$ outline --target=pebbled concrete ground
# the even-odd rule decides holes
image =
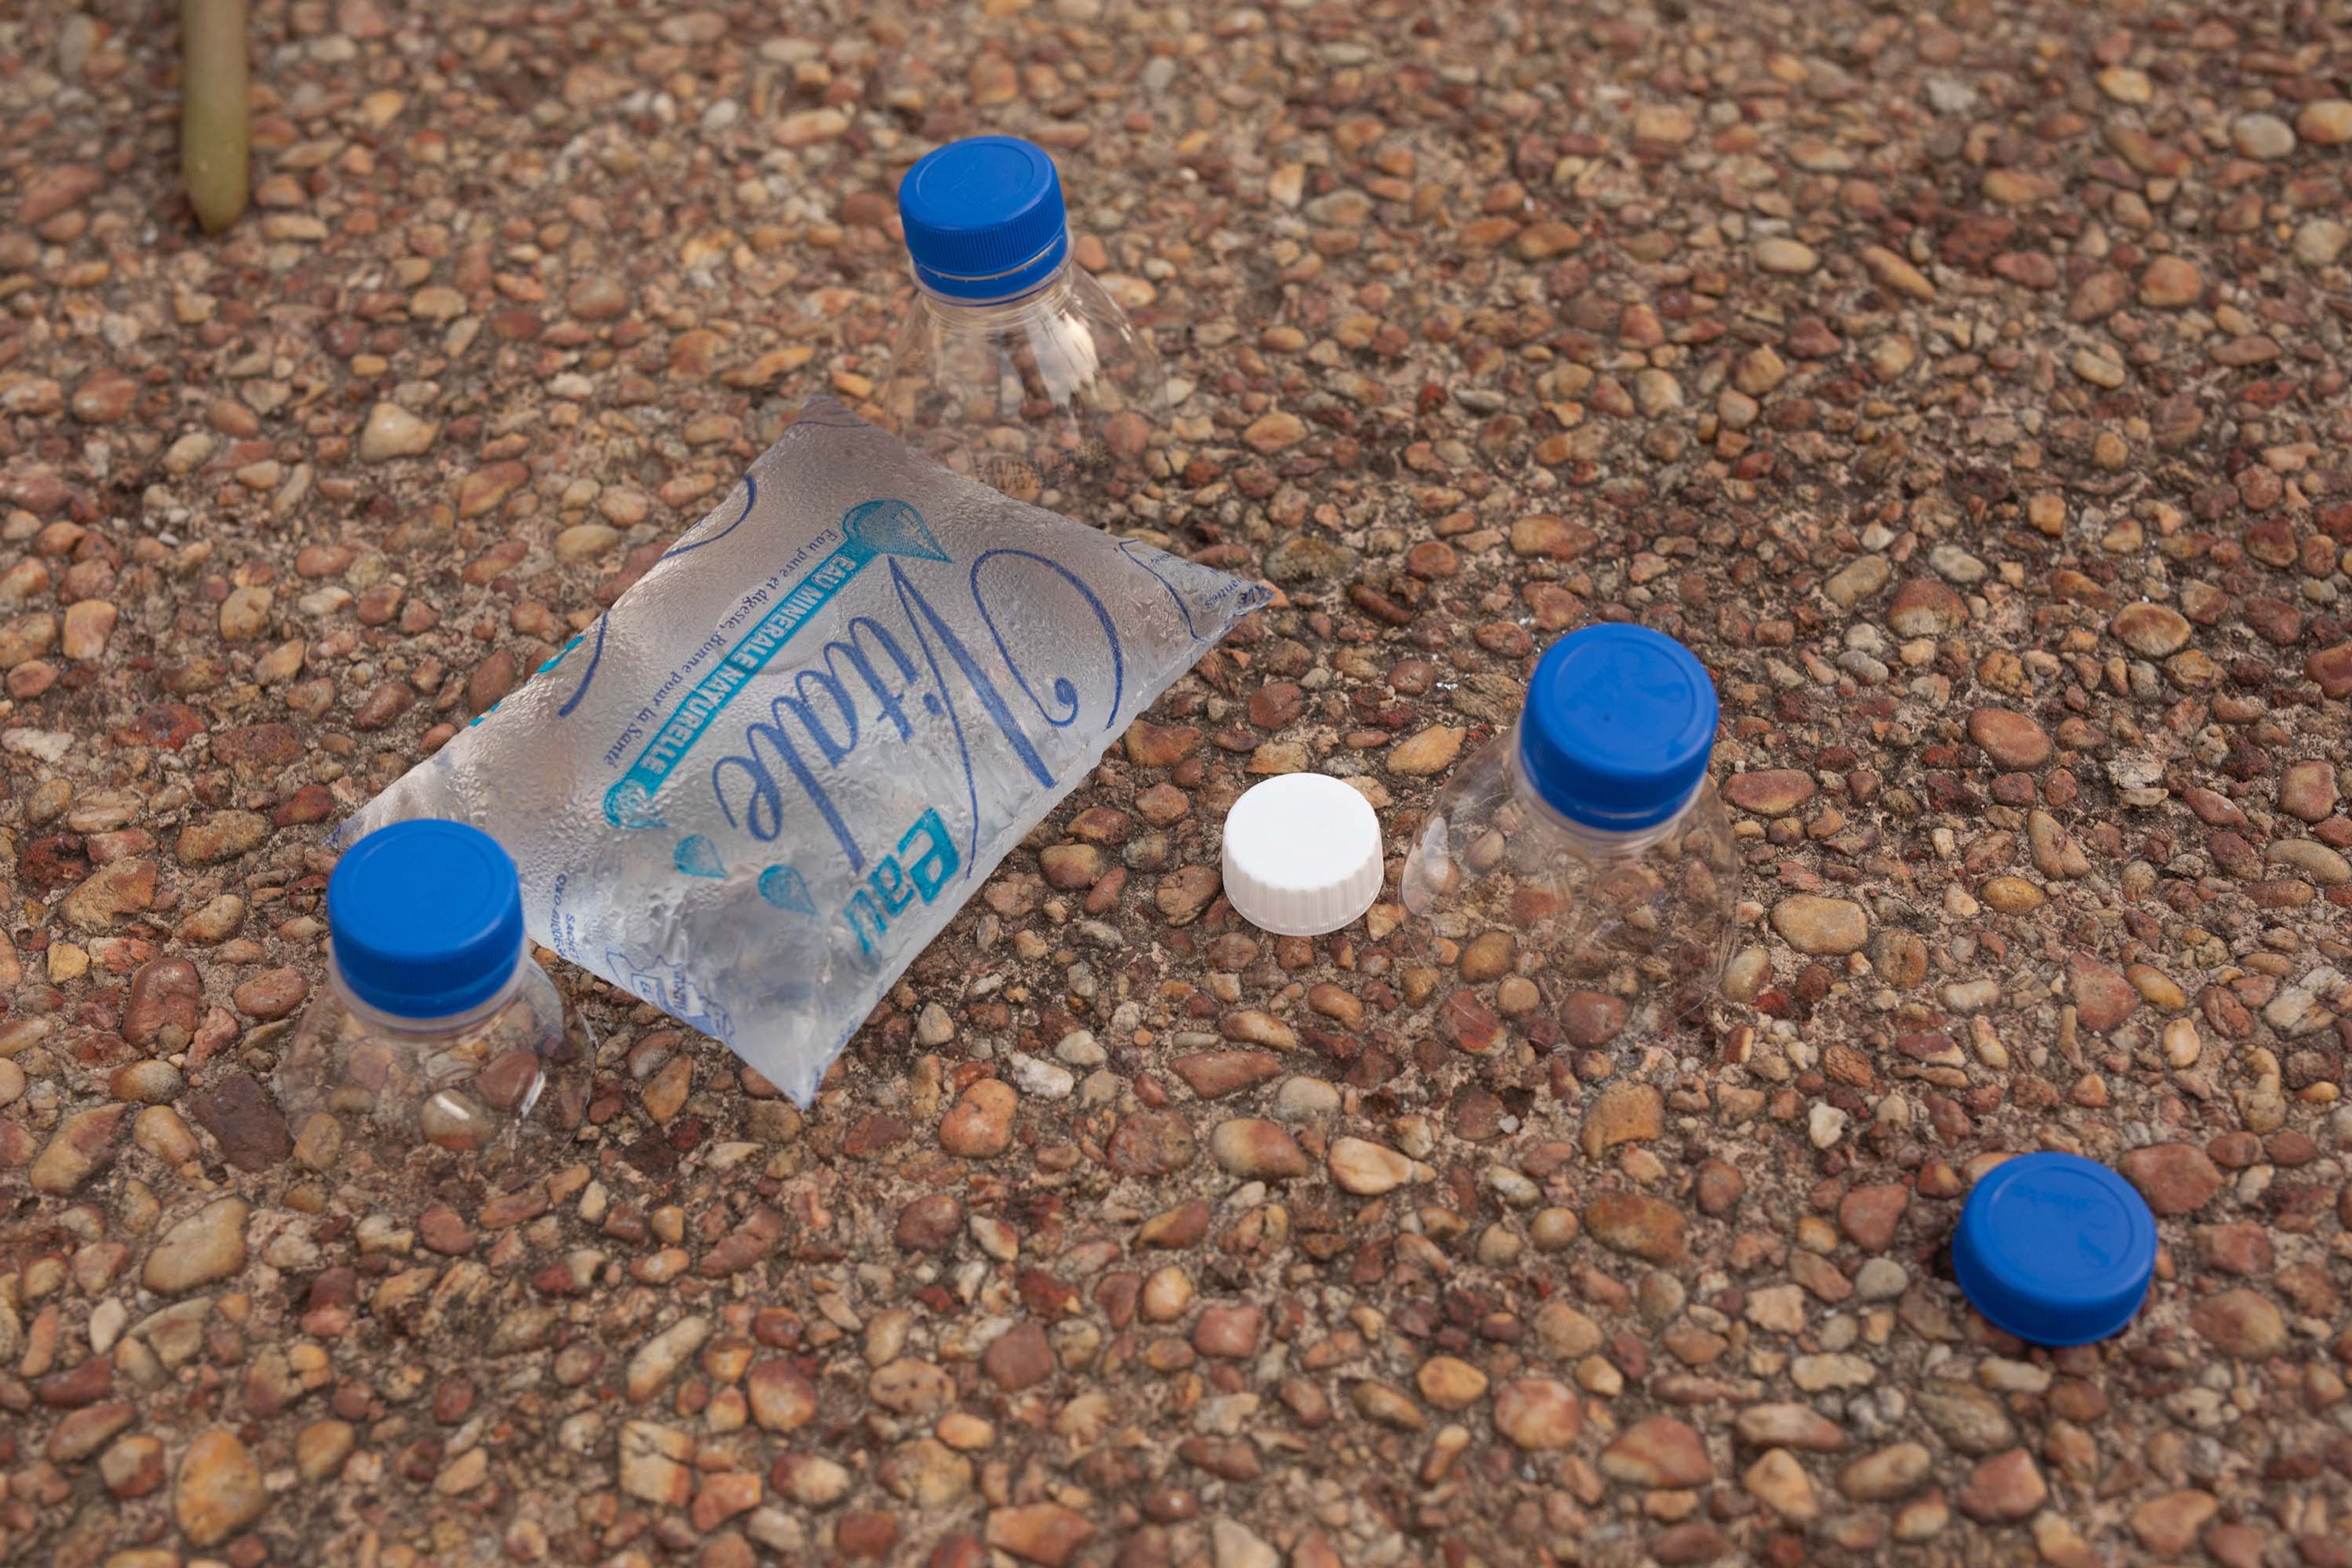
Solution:
[[[1275,1563],[2341,1562],[2348,1488],[2345,1052],[2351,1042],[2351,416],[2345,363],[2352,15],[2343,5],[1128,5],[257,3],[255,206],[231,234],[199,238],[177,194],[171,5],[35,0],[0,17],[0,1559],[58,1563]],[[604,1044],[578,1144],[523,1173],[314,1171],[259,1085],[321,965],[320,834],[589,623],[816,390],[868,397],[906,295],[889,192],[920,151],[987,129],[1033,135],[1060,160],[1083,260],[1156,335],[1181,391],[1153,486],[1090,500],[1095,520],[1275,583],[1284,595],[1176,688],[915,965],[803,1117],[706,1042],[562,970]],[[1748,860],[1743,948],[1708,1028],[1634,1040],[1511,948],[1375,913],[1313,943],[1252,932],[1216,897],[1216,823],[1252,775],[1310,766],[1361,780],[1400,850],[1442,775],[1510,715],[1535,651],[1563,628],[1632,616],[1686,638],[1716,670],[1726,707],[1717,762]],[[2010,1342],[1968,1310],[1943,1249],[1969,1183],[1999,1156],[2041,1146],[2118,1163],[2158,1211],[2165,1251],[2148,1309],[2114,1342],[2053,1355]]]

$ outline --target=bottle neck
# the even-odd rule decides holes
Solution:
[[[924,283],[919,272],[915,276],[918,302],[925,311],[962,323],[984,324],[1031,313],[1043,306],[1051,306],[1071,291],[1073,262],[1066,259],[1040,280],[1003,297],[985,300],[972,300],[943,293]]]
[[[330,984],[337,999],[353,1016],[373,1030],[405,1036],[430,1037],[455,1034],[489,1019],[513,1001],[523,984],[530,961],[526,951],[519,952],[515,965],[498,991],[479,1004],[454,1014],[428,1016],[415,1016],[387,1012],[358,997],[348,984],[340,965],[333,961],[331,947],[329,969]]]
[[[1706,781],[1704,777],[1666,817],[1655,823],[1622,830],[1595,826],[1566,815],[1544,797],[1523,762],[1521,731],[1516,723],[1510,737],[1508,757],[1510,784],[1516,800],[1570,839],[1591,859],[1631,858],[1678,833],[1706,790]]]

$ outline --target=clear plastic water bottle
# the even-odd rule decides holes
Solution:
[[[1067,511],[1115,503],[1147,480],[1146,454],[1163,433],[1165,375],[1153,346],[1094,278],[1072,263],[1065,204],[1055,167],[1042,149],[1014,137],[983,136],[948,143],[916,162],[899,184],[899,211],[918,291],[878,401],[902,439],[953,469],[1021,500]]]
[[[1444,785],[1406,862],[1402,892],[1408,912],[1433,920],[1439,935],[1466,944],[1496,931],[1508,936],[1515,971],[1537,982],[1564,1017],[1570,1041],[1590,1046],[1622,1032],[1668,1028],[1698,1016],[1717,992],[1734,934],[1738,862],[1728,819],[1707,772],[1719,709],[1708,672],[1680,642],[1643,626],[1610,623],[1564,636],[1540,658],[1522,712],[1511,732],[1483,750]]]
[[[338,1150],[394,1163],[421,1144],[469,1154],[512,1153],[530,1131],[565,1133],[578,1125],[583,1096],[564,1002],[551,978],[527,953],[517,867],[503,848],[476,827],[451,821],[415,818],[378,829],[347,849],[329,879],[326,899],[331,946],[329,985],[306,1011],[278,1068],[274,1088],[306,1157],[322,1168],[339,1163]]]

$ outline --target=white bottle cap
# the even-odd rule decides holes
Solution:
[[[1244,793],[1231,807],[1223,826],[1223,891],[1234,910],[1253,924],[1277,936],[1313,936],[1338,931],[1363,914],[1380,893],[1385,872],[1378,818],[1365,797],[1349,784],[1327,774],[1301,773],[1270,778]]]

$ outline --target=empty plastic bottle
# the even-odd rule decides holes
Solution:
[[[1734,931],[1738,861],[1728,819],[1706,772],[1719,709],[1708,672],[1680,642],[1639,626],[1612,624],[1586,627],[1559,639],[1540,658],[1517,723],[1457,772],[1443,789],[1406,862],[1402,892],[1408,911],[1434,920],[1439,934],[1465,942],[1497,930],[1512,936],[1517,967],[1547,987],[1552,1006],[1580,992],[1567,1031],[1587,1046],[1617,1034],[1669,1027],[1701,1014],[1718,986]]]
[[[456,822],[416,818],[378,829],[346,850],[329,880],[326,901],[331,947],[328,986],[303,1016],[278,1070],[274,1088],[305,1160],[321,1168],[339,1163],[339,1151],[369,1148],[373,1158],[398,1161],[410,1148],[429,1145],[466,1153],[512,1153],[527,1131],[566,1131],[579,1123],[581,1100],[566,1007],[551,979],[527,953],[517,868],[504,849],[479,829]]]
[[[898,187],[899,209],[917,290],[878,401],[903,440],[951,468],[1019,500],[1059,510],[1103,510],[1147,480],[1146,454],[1164,424],[1165,375],[1154,348],[1092,276],[1072,264],[1064,197],[1054,163],[1042,149],[1014,137],[983,136],[948,143],[915,163]]]

